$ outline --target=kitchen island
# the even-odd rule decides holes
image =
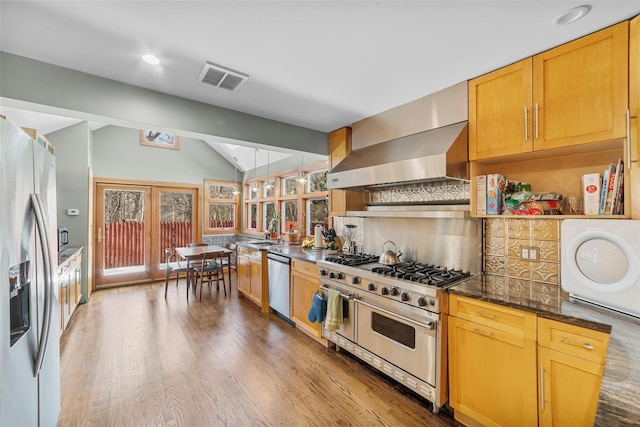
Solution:
[[[546,305],[536,301],[511,295],[507,292],[496,294],[486,282],[486,276],[479,275],[448,289],[449,293],[479,300],[532,313],[540,318],[553,320],[610,334],[610,338],[597,408],[595,425],[602,426],[637,425],[640,421],[640,403],[637,397],[640,393],[640,342],[637,338],[637,333],[640,329],[640,319],[571,298],[565,294],[557,306]]]

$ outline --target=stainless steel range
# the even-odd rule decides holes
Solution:
[[[364,254],[330,257],[318,262],[322,290],[336,289],[340,292],[343,303],[344,322],[338,330],[330,331],[323,327],[323,336],[404,385],[433,403],[433,411],[437,413],[447,400],[446,361],[446,316],[441,314],[448,299],[441,297],[447,287],[471,277],[469,272],[444,268],[425,263],[406,262],[390,266],[379,264],[377,256]]]

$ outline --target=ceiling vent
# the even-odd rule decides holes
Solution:
[[[206,62],[198,78],[201,83],[217,87],[231,91],[233,91],[245,82],[249,77],[248,75],[229,69],[210,62]]]

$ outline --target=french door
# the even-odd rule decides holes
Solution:
[[[148,282],[164,277],[165,257],[164,249],[185,246],[191,242],[200,241],[199,189],[191,187],[176,187],[150,184],[148,185],[96,183],[95,234],[95,282],[96,288],[100,287]]]

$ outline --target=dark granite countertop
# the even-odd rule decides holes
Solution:
[[[640,329],[640,319],[565,296],[561,300],[557,306],[551,306],[523,298],[507,297],[490,292],[485,284],[485,277],[480,275],[448,289],[449,293],[461,295],[534,313],[539,316],[605,332],[611,333],[595,424],[599,426],[619,426],[640,425],[640,352],[640,340],[636,337]]]
[[[71,257],[75,255],[77,252],[82,250],[84,246],[80,246],[78,247],[67,247],[58,253],[58,266],[62,265],[65,262]]]
[[[263,242],[271,242],[267,240],[263,241],[255,239],[257,240],[237,242],[238,245],[248,247],[252,249],[262,250],[285,256],[291,258],[314,263],[317,261],[325,259],[328,255],[328,250],[316,250],[308,248],[304,248],[300,245],[291,245],[287,243],[273,244],[260,244]],[[250,243],[252,242],[261,242],[259,243]]]

